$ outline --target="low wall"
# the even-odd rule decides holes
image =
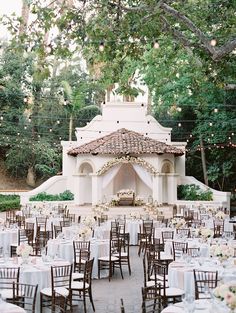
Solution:
[[[28,203],[29,202],[29,198],[38,194],[39,193],[45,192],[49,194],[58,194],[64,192],[67,188],[67,176],[54,176],[50,178],[38,187],[30,191],[26,192],[22,192],[20,193],[21,201],[21,205],[24,205]]]
[[[215,202],[217,206],[222,206],[226,208],[230,209],[230,197],[231,193],[229,192],[224,192],[213,189],[207,186],[201,182],[196,179],[195,177],[191,176],[180,176],[178,180],[178,185],[194,184],[199,186],[202,190],[211,190],[213,194],[213,201],[186,201],[190,204],[188,205],[192,205],[191,202],[195,203],[196,206],[196,202],[200,204],[201,203],[204,205],[216,205],[214,204]],[[180,201],[179,199],[178,202]]]

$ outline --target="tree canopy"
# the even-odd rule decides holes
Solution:
[[[25,142],[33,145],[49,143],[56,150],[61,139],[73,139],[73,130],[75,126],[85,125],[100,110],[95,106],[104,101],[104,90],[110,90],[114,83],[119,83],[119,92],[124,95],[135,97],[139,91],[136,84],[138,78],[148,86],[153,105],[149,110],[163,126],[173,127],[172,138],[177,141],[187,141],[187,172],[217,188],[225,190],[234,190],[236,182],[233,174],[236,170],[235,154],[236,90],[236,23],[235,16],[236,2],[232,0],[189,0],[185,1],[123,0],[114,1],[100,0],[81,1],[65,0],[23,0],[22,16],[2,17],[2,23],[7,27],[12,37],[2,50],[0,65],[0,85],[1,139],[1,148],[6,152]],[[44,169],[38,165],[37,169],[43,175]],[[199,165],[203,166],[203,174],[198,170]],[[35,164],[41,164],[36,159]]]

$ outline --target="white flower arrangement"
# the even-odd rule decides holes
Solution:
[[[228,307],[232,310],[236,309],[236,284],[234,283],[229,283],[227,284],[223,284],[215,288],[213,292],[214,296],[225,303]]]
[[[224,220],[226,216],[224,212],[220,211],[215,215],[215,218],[220,220]]]
[[[200,228],[199,231],[199,236],[200,236],[205,239],[210,238],[212,238],[214,235],[214,231],[212,229],[208,228]]]
[[[134,202],[135,206],[140,206],[144,204],[144,201],[142,197],[138,196],[136,196],[135,199],[135,204]]]
[[[175,227],[177,229],[181,228],[181,227],[185,226],[186,222],[183,218],[181,218],[175,217],[177,218],[172,218],[172,220],[170,222],[170,226]]]
[[[206,213],[216,213],[217,211],[218,210],[214,207],[207,207],[206,209]]]
[[[109,211],[109,206],[106,204],[100,204],[102,205],[97,205],[92,209],[94,213],[97,217],[101,217],[105,212]]]
[[[212,245],[210,248],[210,255],[214,257],[218,257],[222,260],[226,260],[230,257],[233,257],[234,255],[234,249],[230,246],[226,245],[222,245],[218,244],[219,245]]]
[[[29,255],[33,253],[33,248],[29,245],[25,243],[23,243],[18,246],[17,247],[16,251],[17,255],[22,256],[20,257],[25,258],[29,257]]]
[[[156,168],[143,159],[138,157],[126,156],[121,156],[123,157],[118,157],[111,160],[104,164],[101,169],[96,173],[99,175],[101,175],[107,172],[109,169],[117,164],[124,163],[132,163],[140,165],[145,168],[146,168],[147,171],[153,174],[157,174],[159,172],[155,169]]]
[[[134,194],[134,190],[128,189],[123,189],[117,192],[118,198],[120,196],[133,195]]]
[[[94,220],[94,216],[89,215],[87,216],[84,218],[83,218],[81,223],[85,226],[88,226],[89,228],[93,228],[93,227],[96,223],[95,218]]]
[[[89,239],[92,233],[92,231],[90,227],[86,226],[83,227],[79,229],[78,234],[79,238],[85,239]]]
[[[133,219],[139,219],[140,217],[140,213],[138,212],[131,212],[130,214],[130,218]]]
[[[115,195],[115,196],[112,197],[110,204],[110,206],[117,206],[119,203],[119,197]]]

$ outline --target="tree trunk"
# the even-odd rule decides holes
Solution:
[[[29,18],[29,4],[28,0],[22,0],[21,18],[22,19],[20,24],[19,33],[20,36],[24,34],[24,32],[25,34],[27,29]]]
[[[208,179],[206,165],[206,160],[204,146],[202,138],[202,136],[200,136],[200,143],[201,155],[202,165],[204,180],[205,185],[209,186],[208,185]]]
[[[72,137],[73,125],[73,116],[71,113],[69,123],[69,141],[72,141]]]
[[[26,181],[29,186],[34,187],[36,186],[36,179],[34,169],[33,167],[29,167],[28,170]]]

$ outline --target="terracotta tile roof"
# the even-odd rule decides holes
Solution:
[[[72,149],[68,151],[68,154],[72,156],[76,156],[79,154],[91,154],[95,155],[99,154],[112,155],[117,155],[140,154],[162,154],[166,153],[173,154],[179,156],[184,154],[183,150],[156,140],[145,136],[139,133],[122,128],[105,136],[92,141]]]

